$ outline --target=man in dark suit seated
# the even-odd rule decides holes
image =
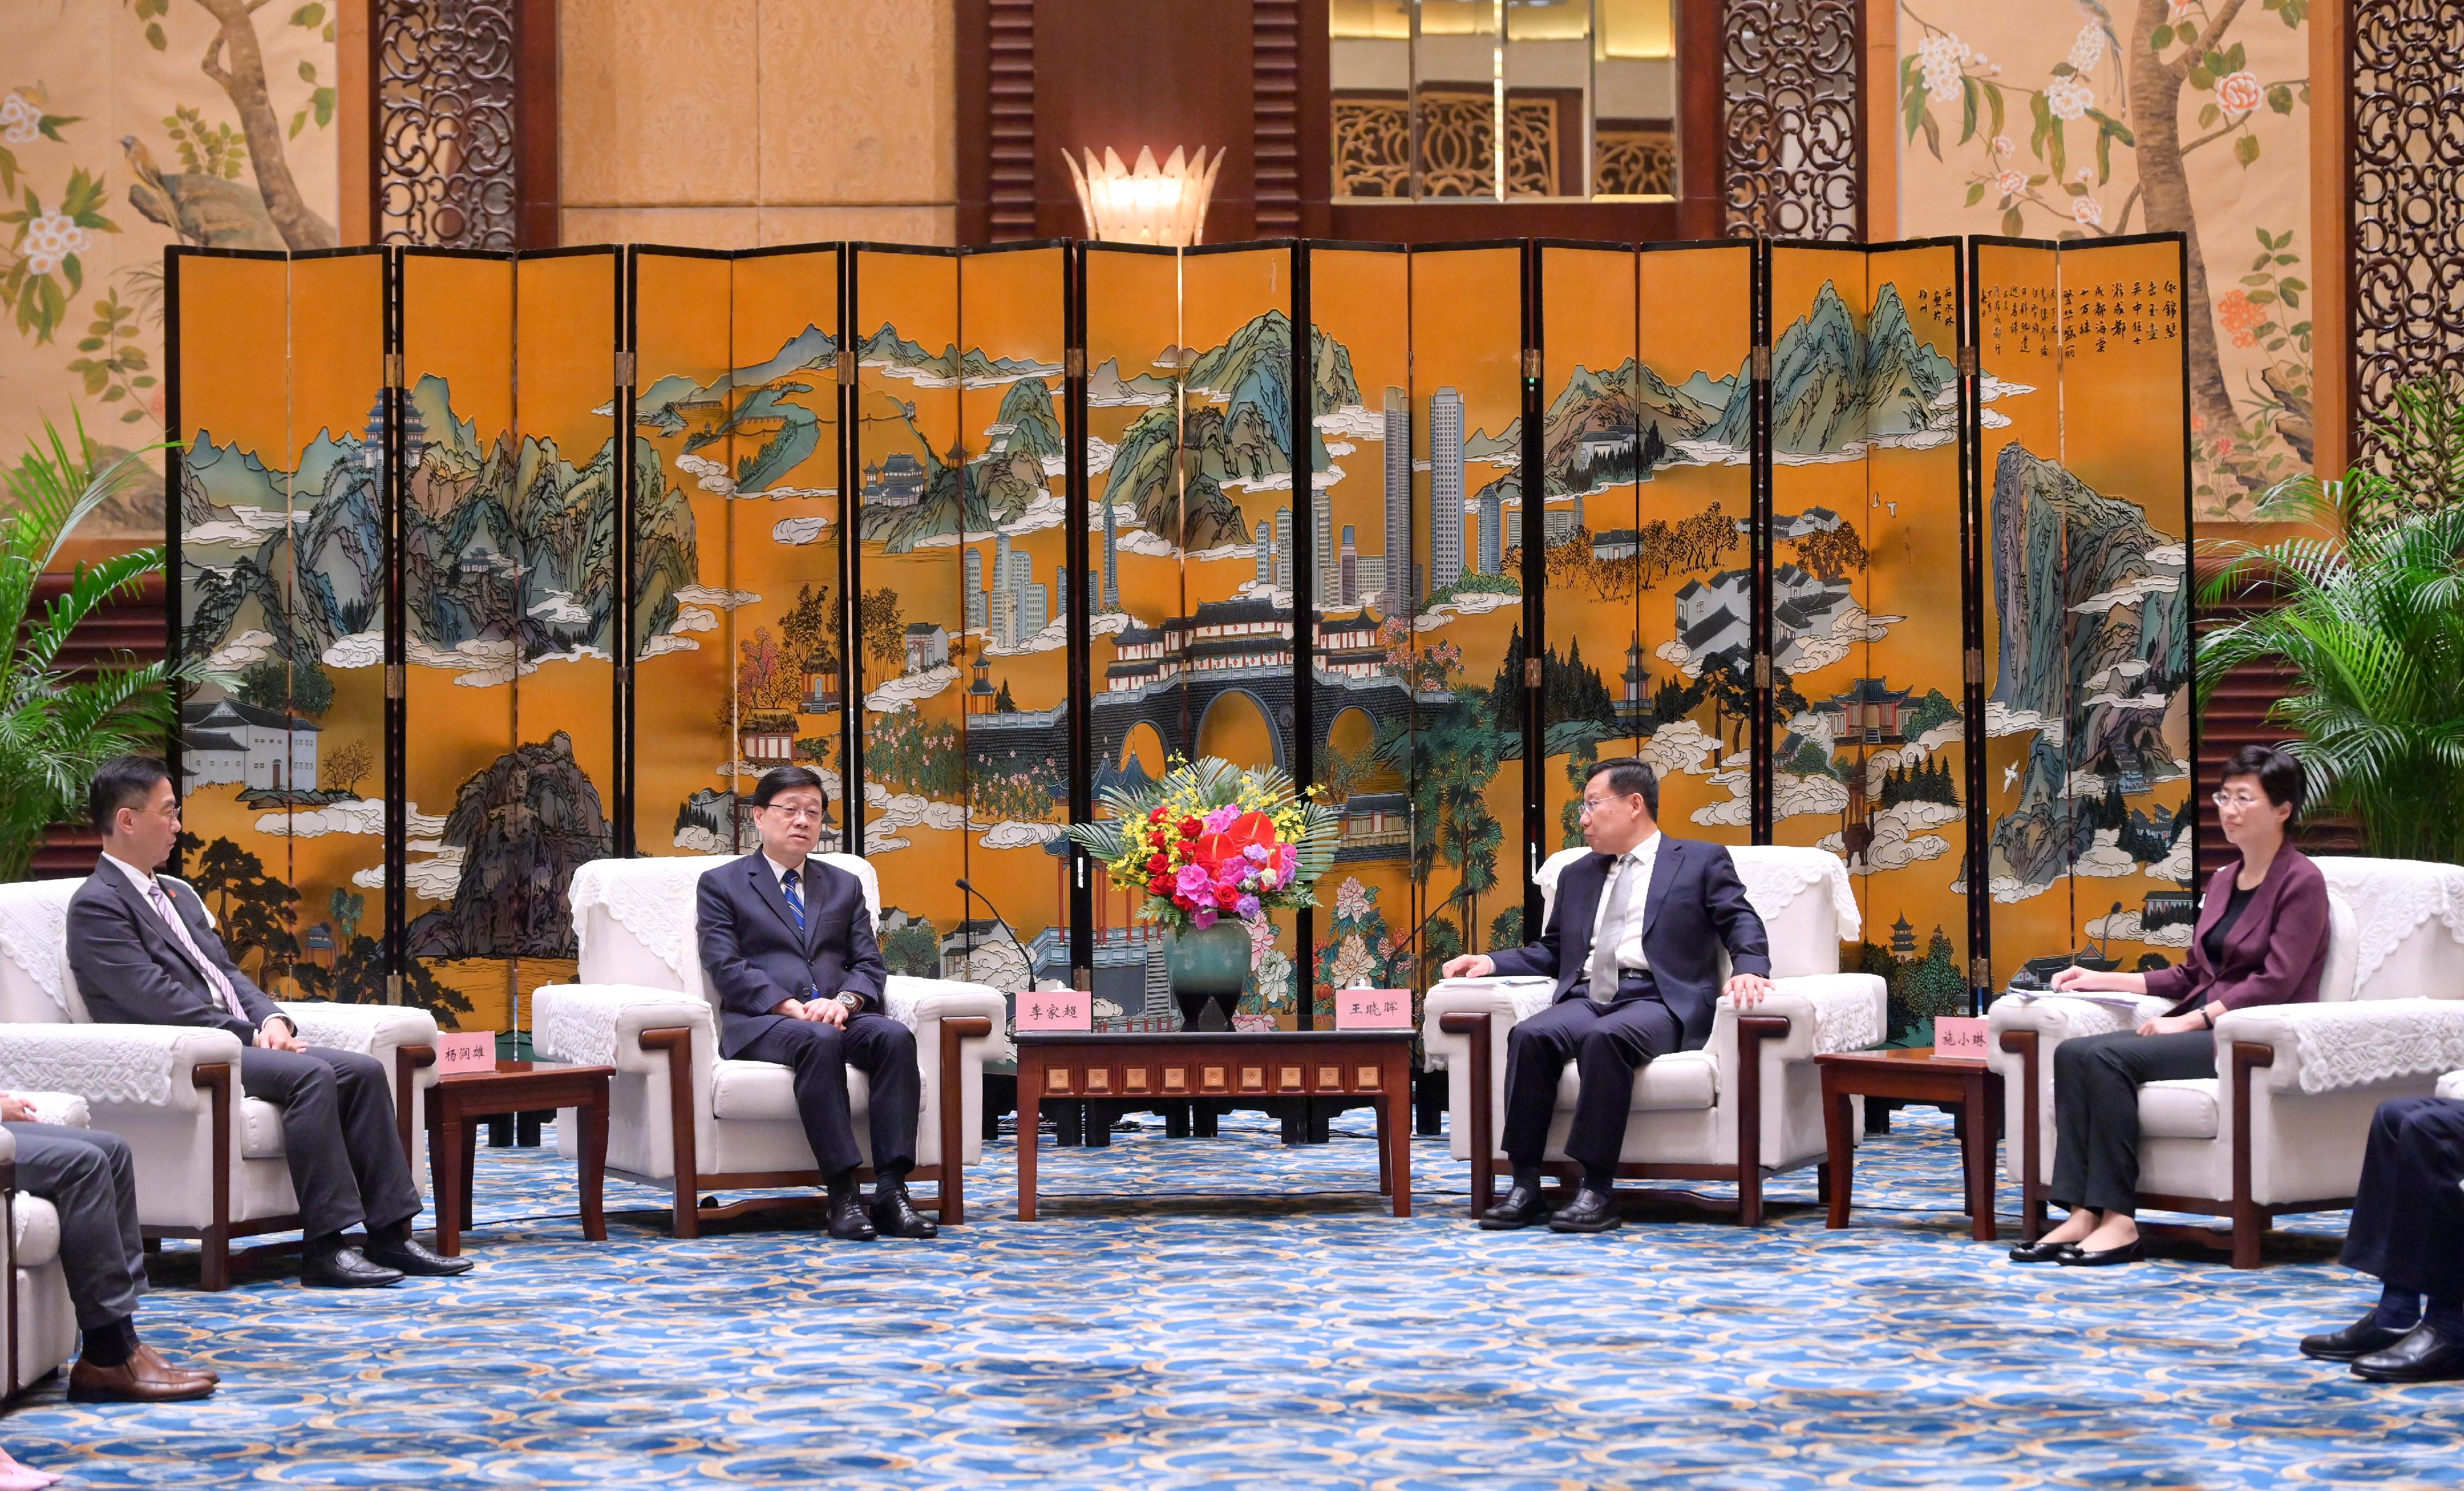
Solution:
[[[89,787],[90,817],[103,837],[103,857],[70,901],[67,956],[89,1011],[98,1022],[225,1028],[244,1042],[239,1074],[243,1092],[280,1109],[286,1157],[304,1231],[302,1282],[330,1288],[391,1285],[405,1275],[454,1275],[469,1270],[472,1259],[442,1257],[415,1240],[410,1231],[421,1206],[396,1124],[393,1098],[383,1064],[364,1055],[306,1045],[289,1019],[231,958],[195,892],[183,881],[159,875],[180,831],[180,807],[167,766],[157,758],[127,756],[105,762]],[[353,1248],[345,1235],[363,1224],[367,1242]]]
[[[30,1105],[14,1093],[0,1092],[0,1122],[16,1141],[16,1189],[53,1203],[59,1224],[58,1257],[81,1335],[80,1356],[70,1371],[69,1400],[160,1402],[201,1398],[213,1392],[219,1377],[209,1370],[175,1368],[137,1337],[134,1315],[147,1283],[134,1186],[132,1157],[124,1140],[105,1131],[41,1123]]]
[[[1513,1230],[1545,1220],[1558,1232],[1597,1233],[1619,1226],[1612,1191],[1629,1121],[1636,1068],[1654,1057],[1706,1045],[1720,993],[1719,954],[1725,944],[1733,968],[1725,990],[1743,1010],[1770,992],[1767,937],[1725,846],[1665,837],[1657,825],[1658,786],[1648,764],[1623,757],[1593,766],[1584,786],[1580,815],[1591,856],[1568,864],[1559,874],[1551,915],[1536,943],[1488,955],[1465,954],[1444,965],[1445,977],[1544,976],[1556,981],[1551,1008],[1515,1025],[1508,1039],[1503,1147],[1513,1167],[1512,1189],[1480,1222],[1485,1230]],[[1560,1076],[1569,1058],[1577,1062],[1580,1094],[1565,1151],[1583,1168],[1575,1201],[1551,1216],[1541,1195],[1542,1163]]]
[[[847,1240],[936,1236],[938,1227],[914,1210],[904,1182],[914,1162],[921,1084],[913,1032],[883,1011],[886,970],[859,879],[844,870],[813,857],[826,812],[823,780],[807,768],[781,766],[762,775],[752,795],[761,851],[703,874],[697,895],[700,955],[708,983],[722,1002],[719,1052],[725,1058],[769,1061],[792,1068],[799,1113],[828,1191],[827,1227],[830,1236]],[[876,1183],[869,1217],[861,1202],[857,1177],[862,1156],[854,1138],[847,1072],[849,1063],[868,1076],[869,1130]]]
[[[2375,1382],[2412,1383],[2464,1379],[2464,1102],[2435,1096],[2387,1100],[2376,1112],[2341,1261],[2384,1282],[2381,1300],[2370,1313],[2343,1330],[2306,1337],[2300,1351],[2314,1358],[2350,1363],[2353,1375]]]

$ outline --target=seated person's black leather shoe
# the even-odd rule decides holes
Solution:
[[[2090,1251],[2074,1245],[2055,1260],[2064,1267],[2095,1267],[2119,1265],[2140,1261],[2144,1256],[2143,1240],[2136,1238],[2129,1243],[2119,1247]]]
[[[2355,1376],[2371,1381],[2393,1383],[2425,1383],[2464,1379],[2464,1336],[2450,1334],[2425,1323],[2384,1349],[2356,1359],[2350,1368]]]
[[[2008,1256],[2010,1260],[2018,1263],[2060,1262],[2067,1254],[2076,1250],[2076,1244],[2069,1242],[2041,1241],[2023,1242],[2011,1247]]]
[[[311,1253],[302,1257],[301,1282],[314,1287],[349,1288],[384,1287],[399,1281],[404,1276],[399,1270],[370,1262],[357,1248],[347,1246]]]
[[[2305,1356],[2325,1361],[2347,1362],[2386,1349],[2405,1338],[2407,1331],[2379,1324],[2375,1310],[2353,1324],[2334,1332],[2305,1336],[2299,1344],[2299,1350]]]
[[[1481,1230],[1501,1231],[1523,1229],[1548,1220],[1551,1213],[1539,1189],[1517,1184],[1505,1198],[1485,1212],[1478,1223]]]
[[[393,1243],[369,1242],[363,1250],[363,1256],[371,1263],[395,1270],[407,1276],[427,1277],[451,1277],[470,1272],[474,1260],[465,1257],[448,1257],[436,1253],[412,1236]]]
[[[875,1198],[870,1209],[870,1220],[881,1236],[913,1239],[929,1239],[938,1235],[937,1222],[921,1214],[914,1207],[904,1184],[895,1184],[885,1187],[877,1186]]]
[[[850,1186],[846,1191],[830,1193],[827,1211],[827,1235],[835,1239],[871,1241],[878,1236],[877,1231],[867,1215],[860,1191]]]
[[[1549,1225],[1551,1231],[1575,1234],[1595,1234],[1616,1229],[1622,1224],[1612,1192],[1584,1189],[1578,1192],[1575,1201],[1550,1218]]]

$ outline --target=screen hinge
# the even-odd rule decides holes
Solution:
[[[1087,377],[1086,356],[1084,347],[1073,346],[1067,349],[1065,356],[1065,378],[1073,380]]]
[[[1525,379],[1536,382],[1544,377],[1543,352],[1538,347],[1525,347],[1522,353],[1522,372]]]
[[[1979,367],[1979,360],[1977,348],[1972,345],[1960,346],[1957,357],[1957,370],[1960,375],[1966,377],[1973,377],[1977,375]]]
[[[1771,375],[1771,348],[1767,345],[1757,345],[1752,349],[1750,363],[1752,379],[1756,381],[1768,381]]]
[[[636,355],[630,351],[619,351],[615,359],[615,381],[619,387],[629,389],[635,385]]]
[[[385,978],[386,1003],[399,1006],[403,1001],[402,974],[396,973],[388,973]]]
[[[1965,651],[1965,679],[1969,685],[1983,684],[1985,672],[1983,649],[1970,647]]]
[[[1092,969],[1083,965],[1072,968],[1072,986],[1079,991],[1091,993]]]
[[[1981,954],[1970,958],[1969,978],[1972,986],[1980,988],[1989,987],[1991,983],[1991,972],[1990,960]]]
[[[1540,688],[1543,684],[1543,660],[1538,657],[1527,656],[1524,667],[1524,686],[1530,689]]]
[[[839,351],[837,357],[837,376],[843,383],[851,383],[856,377],[857,360],[854,348],[844,345]]]
[[[401,700],[407,696],[407,670],[404,664],[388,664],[385,671],[385,698],[389,700]]]
[[[401,351],[391,351],[385,355],[384,376],[386,387],[399,389],[404,384],[404,360]]]
[[[1754,688],[1767,689],[1771,687],[1772,679],[1771,655],[1765,653],[1757,653],[1753,659],[1753,669]]]

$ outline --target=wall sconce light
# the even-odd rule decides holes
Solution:
[[[1125,166],[1116,152],[1108,146],[1099,162],[1092,149],[1085,151],[1085,167],[1065,153],[1080,197],[1089,234],[1100,241],[1187,247],[1201,243],[1203,222],[1215,178],[1224,155],[1219,148],[1210,161],[1203,146],[1186,156],[1178,146],[1159,167],[1150,148],[1140,148],[1134,170]]]

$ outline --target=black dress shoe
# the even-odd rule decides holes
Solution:
[[[2068,1242],[2041,1241],[2017,1243],[2009,1250],[2008,1257],[2011,1261],[2018,1263],[2039,1263],[2063,1261],[2067,1254],[2076,1251],[2076,1243]]]
[[[2450,1334],[2424,1323],[2387,1348],[2356,1359],[2350,1368],[2355,1376],[2370,1381],[2393,1383],[2423,1383],[2464,1379],[2464,1336]]]
[[[1538,1188],[1517,1185],[1511,1189],[1506,1197],[1486,1210],[1477,1222],[1482,1230],[1499,1231],[1519,1230],[1548,1220],[1551,1213]]]
[[[2409,1331],[2380,1325],[2374,1311],[2355,1324],[2338,1331],[2306,1336],[2299,1344],[2299,1350],[2305,1356],[2325,1361],[2347,1362],[2386,1349],[2405,1338]]]
[[[398,1243],[387,1244],[371,1243],[363,1250],[364,1257],[372,1263],[396,1270],[407,1276],[446,1277],[467,1273],[473,1265],[473,1260],[466,1257],[448,1257],[436,1253],[413,1237],[407,1237]]]
[[[2144,1255],[2143,1240],[2135,1238],[2130,1243],[2115,1248],[2088,1250],[2073,1245],[2056,1259],[2062,1267],[2097,1267],[2125,1264],[2140,1261]]]
[[[312,1287],[343,1288],[367,1288],[387,1286],[401,1280],[406,1276],[398,1270],[371,1262],[357,1248],[343,1247],[329,1251],[310,1254],[302,1257],[301,1282]]]
[[[884,1236],[925,1240],[938,1235],[937,1222],[922,1214],[914,1208],[904,1184],[878,1187],[870,1210],[870,1220],[878,1235]]]
[[[835,1192],[830,1195],[827,1210],[827,1233],[830,1237],[841,1240],[874,1241],[878,1235],[874,1226],[867,1216],[860,1192],[851,1188],[843,1192]]]
[[[1616,1229],[1622,1225],[1612,1193],[1586,1189],[1579,1191],[1574,1202],[1551,1216],[1548,1224],[1552,1232],[1575,1234],[1595,1234]]]

